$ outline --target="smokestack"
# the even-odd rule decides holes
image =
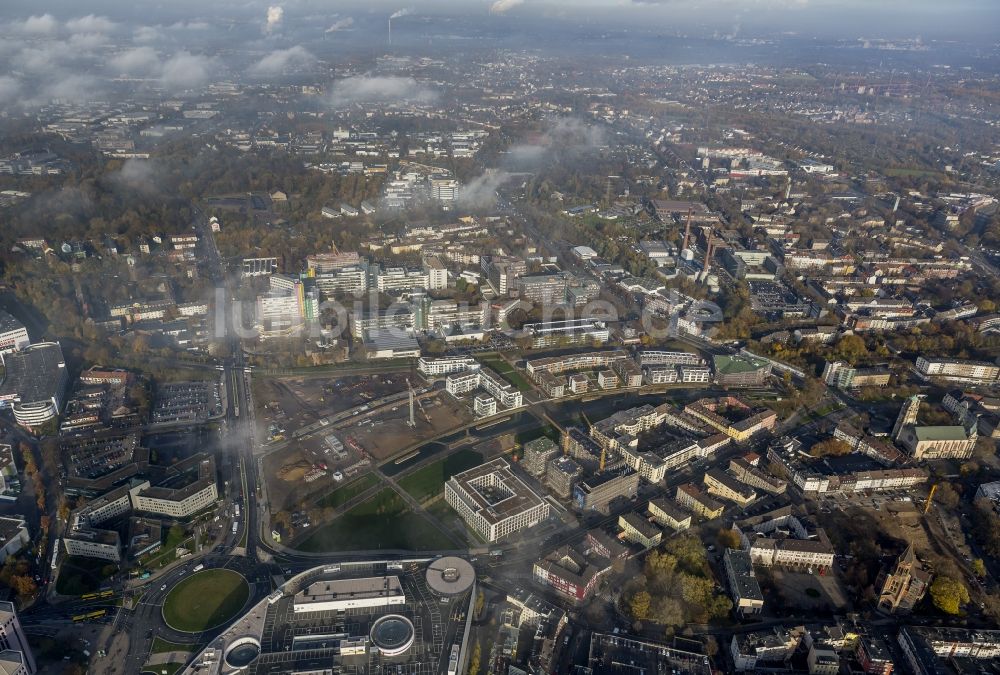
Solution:
[[[710,234],[708,238],[707,247],[705,257],[703,271],[706,277],[709,271],[710,263],[712,256],[714,252],[714,236]]]
[[[388,46],[390,46],[391,48],[392,42],[391,31],[392,17],[390,16],[388,20]]]
[[[892,211],[894,213],[896,213],[900,204],[900,197],[897,193]]]
[[[682,247],[681,249],[682,251],[688,248],[692,218],[693,211],[693,207],[689,207],[686,226],[685,234]]]

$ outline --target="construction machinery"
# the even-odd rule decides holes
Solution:
[[[926,515],[928,513],[931,506],[933,502],[934,495],[939,484],[936,483],[932,485],[928,495],[923,513]]]

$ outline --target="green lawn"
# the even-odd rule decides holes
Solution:
[[[363,492],[376,484],[378,480],[374,475],[369,473],[361,477],[335,489],[327,494],[317,501],[316,505],[319,507],[329,507],[336,508],[341,506]]]
[[[155,654],[173,652],[194,652],[200,645],[177,643],[171,642],[157,636],[154,639],[151,649],[151,653]]]
[[[173,675],[183,669],[185,665],[184,663],[165,663],[167,664],[148,665],[143,667],[143,675],[147,673],[154,675]]]
[[[193,538],[184,535],[183,531],[177,532],[171,528],[167,530],[166,540],[163,543],[160,549],[140,559],[139,564],[146,568],[150,568],[161,567],[176,559],[176,549],[181,546],[194,543]]]
[[[56,589],[58,593],[65,595],[80,595],[98,590],[109,576],[117,571],[117,566],[106,560],[76,557],[67,557],[62,563],[57,580]]]
[[[483,459],[481,454],[472,450],[466,449],[457,452],[443,459],[421,468],[407,475],[398,481],[399,485],[418,501],[422,501],[426,499],[440,494],[443,490],[445,482],[453,475],[482,464]]]
[[[477,546],[487,543],[473,529],[469,528],[457,513],[442,499],[428,506],[427,509],[428,513],[434,517],[446,527],[459,532],[464,532],[469,542],[473,545]]]
[[[512,366],[509,363],[498,356],[490,357],[479,357],[479,361],[485,366],[495,371],[507,380],[518,389],[523,392],[528,392],[532,391],[532,385]]]
[[[327,552],[349,550],[373,550],[380,549],[429,550],[454,548],[455,544],[446,537],[423,517],[410,511],[401,497],[390,488],[386,488],[368,500],[350,510],[330,523],[317,529],[309,538],[295,547],[300,550],[310,552]]]
[[[238,573],[223,569],[213,569],[195,573],[178,584],[167,594],[163,607],[163,616],[167,624],[176,630],[188,632],[197,632],[218,626],[232,619],[244,606],[249,596],[249,587],[245,579]]]

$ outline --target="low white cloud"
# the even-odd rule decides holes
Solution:
[[[436,98],[435,92],[411,78],[394,76],[356,76],[343,79],[335,83],[331,90],[329,98],[331,105],[337,106],[358,103],[423,102],[430,102]]]
[[[524,4],[524,0],[497,0],[490,6],[490,13],[495,14],[502,14],[520,5]]]
[[[57,32],[59,28],[59,22],[55,19],[53,15],[47,13],[40,15],[33,15],[22,21],[14,22],[10,27],[15,31],[21,33],[35,35],[51,35]]]
[[[459,205],[465,208],[488,208],[496,205],[496,191],[513,176],[505,171],[491,170],[473,179],[461,187],[456,198]]]
[[[250,67],[250,74],[258,76],[271,76],[280,74],[289,68],[306,66],[315,61],[314,57],[307,49],[297,45],[287,49],[275,50]]]
[[[100,95],[101,88],[99,82],[93,77],[73,74],[63,77],[43,86],[39,94],[35,99],[27,101],[28,105],[43,104],[55,100],[76,103],[89,101]]]
[[[213,64],[212,60],[204,56],[192,54],[186,51],[181,51],[172,56],[163,64],[160,76],[161,83],[165,88],[174,90],[195,88],[206,84],[210,78],[210,70]]]
[[[337,20],[323,32],[328,33],[332,33],[347,29],[352,27],[354,23],[354,19],[350,17],[345,17]]]
[[[153,48],[145,46],[130,49],[120,53],[111,58],[110,63],[111,69],[118,73],[132,75],[146,75],[155,73],[160,69],[161,65],[160,59],[157,53]]]
[[[602,128],[588,124],[579,119],[571,117],[560,117],[548,119],[541,133],[530,142],[522,142],[511,146],[508,150],[505,164],[513,169],[532,169],[558,154],[564,157],[572,157],[587,151],[596,149],[607,144],[606,134]]]
[[[84,52],[93,52],[104,47],[108,42],[108,37],[101,33],[73,33],[66,42],[71,50],[77,53]]]
[[[158,41],[162,38],[162,34],[159,28],[152,26],[141,26],[136,28],[133,34],[133,41],[137,43],[146,43]]]
[[[178,21],[168,27],[172,30],[195,31],[202,31],[210,29],[211,25],[207,22],[203,21]]]
[[[157,192],[160,188],[160,170],[152,160],[127,159],[118,171],[109,174],[109,178],[115,186],[121,189],[132,190],[148,193]]]
[[[90,14],[88,15],[68,20],[66,24],[67,29],[73,33],[105,33],[112,32],[118,24],[105,17]]]
[[[0,76],[0,101],[13,103],[21,90],[21,84],[16,78],[9,76]]]
[[[26,47],[21,50],[8,61],[14,69],[36,77],[42,77],[60,73],[64,67],[68,66],[79,60],[81,54],[73,51],[67,42],[59,41],[46,41],[40,43],[36,46]]]

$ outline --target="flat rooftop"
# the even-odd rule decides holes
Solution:
[[[167,473],[162,479],[158,481],[159,485],[142,490],[139,494],[143,497],[176,501],[181,501],[197,493],[216,482],[216,470],[214,457],[203,453],[199,453],[169,468]]]
[[[23,519],[16,517],[0,517],[0,536],[6,542],[17,536],[19,531],[27,525]]]
[[[0,333],[6,333],[24,328],[23,324],[8,312],[0,310]]]
[[[543,499],[517,477],[504,459],[500,458],[455,475],[449,480],[458,495],[476,512],[488,522],[496,524],[510,517],[546,503]]]
[[[733,549],[727,549],[726,554],[728,562],[734,573],[735,590],[740,598],[751,600],[763,601],[763,596],[759,584],[754,576],[751,556],[745,551]]]
[[[19,352],[3,355],[2,360],[6,370],[3,381],[0,385],[0,399],[18,398],[22,403],[40,402],[60,397],[66,375],[63,354],[59,343],[40,343],[26,348]]]
[[[318,581],[313,583],[295,595],[295,605],[375,598],[400,596],[404,595],[401,583],[398,576],[385,576],[348,579],[341,579]]]

